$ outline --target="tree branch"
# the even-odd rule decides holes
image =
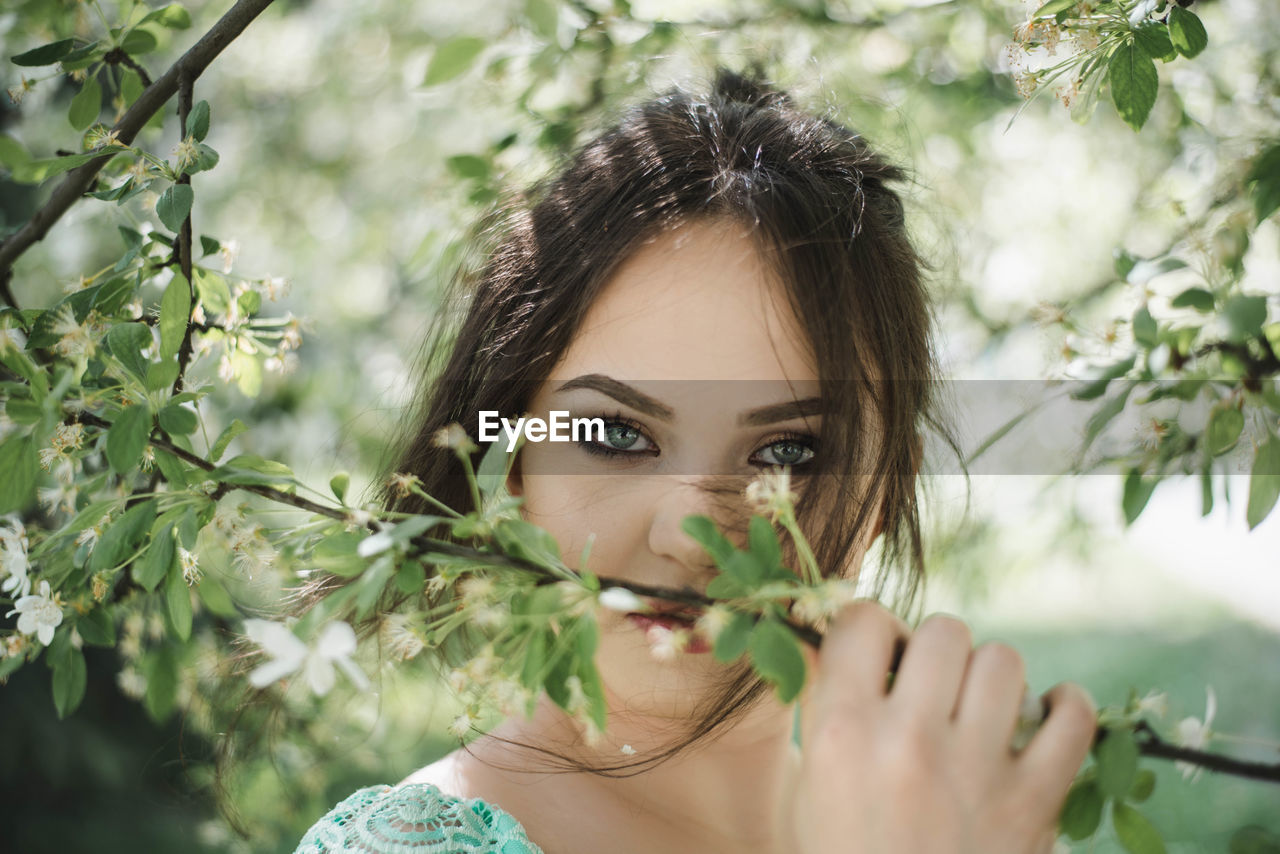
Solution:
[[[1210,770],[1261,781],[1280,783],[1280,764],[1269,765],[1259,762],[1247,761],[1199,750],[1177,746],[1163,740],[1146,721],[1139,721],[1134,729],[1140,753],[1144,755],[1192,763]]]
[[[1256,780],[1280,783],[1280,766],[1242,760],[1213,753],[1174,745],[1162,739],[1146,721],[1139,721],[1133,729],[1141,755],[1192,763],[1210,770]],[[529,572],[539,577],[539,584],[550,584],[563,580],[545,567],[510,555],[490,553],[471,547],[418,535],[411,540],[417,554],[428,557],[433,554],[472,559],[482,563]],[[636,594],[699,607],[712,606],[716,601],[689,588],[679,590],[606,576],[596,576],[603,587],[619,587]],[[268,486],[253,484],[228,484],[231,488],[240,489],[265,498],[340,521],[351,522],[350,514]],[[149,443],[206,472],[215,471],[216,465],[161,438],[149,437]],[[819,650],[824,636],[812,627],[783,618],[782,622],[801,640]],[[905,640],[899,639],[896,643],[886,676],[896,674],[905,651]],[[110,422],[83,410],[75,417],[83,423],[105,429],[110,427]],[[1099,726],[1095,732],[1094,744],[1106,737],[1107,728]]]
[[[180,78],[196,79],[220,52],[225,49],[273,0],[240,0],[190,49],[144,91],[112,129],[123,144],[130,144],[147,121],[177,92]],[[107,150],[102,156],[69,171],[48,200],[19,231],[0,243],[0,281],[6,281],[14,262],[30,247],[44,238],[48,231],[91,186],[96,175],[116,155],[117,151]]]

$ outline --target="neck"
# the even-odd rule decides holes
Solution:
[[[763,850],[798,754],[791,741],[793,709],[780,705],[771,694],[754,704],[723,733],[710,735],[657,766],[621,778],[589,773],[547,773],[558,761],[531,750],[517,748],[498,739],[542,747],[593,766],[613,766],[659,749],[671,741],[669,723],[610,717],[608,734],[592,747],[587,745],[576,722],[543,696],[533,718],[515,717],[493,731],[497,739],[483,739],[472,745],[473,754],[488,770],[472,769],[489,778],[489,788],[499,777],[512,798],[531,801],[526,813],[534,824],[564,809],[594,816],[609,844],[595,850],[620,850],[619,837],[635,842],[638,850],[743,850]],[[549,826],[541,829],[549,847],[557,832]],[[637,751],[633,757],[621,751],[627,743]],[[665,833],[671,838],[670,846],[657,844]]]

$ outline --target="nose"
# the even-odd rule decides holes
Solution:
[[[676,561],[704,586],[717,571],[713,560],[703,547],[682,529],[682,520],[688,515],[711,515],[711,500],[696,478],[680,478],[662,485],[660,496],[653,506],[648,535],[648,546],[654,555]]]

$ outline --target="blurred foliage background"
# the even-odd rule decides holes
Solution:
[[[1009,382],[1075,375],[1082,362],[1133,342],[1126,322],[1151,294],[1116,258],[1162,258],[1174,246],[1198,248],[1213,266],[1238,269],[1237,287],[1280,297],[1280,232],[1275,216],[1255,224],[1231,206],[1263,141],[1280,138],[1280,17],[1262,0],[1196,2],[1211,39],[1200,57],[1161,68],[1161,89],[1146,127],[1136,134],[1108,107],[1066,110],[1052,92],[1026,103],[1014,81],[1027,53],[1010,42],[1034,6],[1013,2],[713,2],[709,0],[520,0],[463,4],[376,0],[279,0],[199,78],[195,97],[209,101],[219,168],[196,176],[195,230],[235,248],[235,276],[288,281],[272,311],[303,317],[304,342],[293,361],[264,374],[256,397],[219,387],[212,396],[217,430],[237,417],[254,428],[238,440],[242,451],[284,461],[318,489],[339,469],[366,491],[381,474],[389,441],[416,385],[415,358],[442,286],[468,257],[467,229],[502,192],[540,177],[624,106],[674,85],[703,86],[718,63],[741,69],[754,62],[803,103],[851,125],[915,175],[907,194],[918,239],[932,260],[944,362],[955,379]],[[1128,689],[1168,691],[1171,722],[1203,714],[1206,683],[1220,698],[1216,729],[1258,739],[1280,738],[1280,530],[1275,518],[1246,533],[1242,476],[1222,481],[1237,497],[1200,519],[1200,486],[1169,483],[1126,531],[1117,477],[1061,475],[1046,463],[1037,474],[932,477],[935,522],[928,610],[952,610],[973,623],[978,640],[1007,639],[1025,653],[1034,689],[1072,678],[1085,684],[1101,703],[1122,702]],[[144,708],[128,651],[93,650],[86,701],[68,721],[55,721],[44,669],[22,668],[0,693],[8,745],[0,756],[8,851],[289,851],[312,821],[361,784],[393,782],[448,751],[453,699],[422,661],[382,669],[374,695],[338,691],[291,717],[240,758],[229,795],[253,837],[240,839],[214,808],[212,755],[230,703],[205,660],[185,662],[172,709]],[[1235,829],[1252,823],[1280,834],[1280,791],[1208,775],[1190,786],[1165,766],[1149,812],[1174,852],[1224,852]],[[137,228],[151,217],[145,195],[109,212],[80,205],[19,263],[13,287],[20,305],[42,307],[119,254],[118,237],[103,216]],[[65,112],[78,87],[46,68],[41,75],[4,63],[0,83],[21,96],[0,99],[0,128],[40,157],[77,145]],[[97,4],[58,0],[7,0],[0,15],[4,56],[96,27]],[[191,0],[192,29],[167,32],[139,61],[157,75],[231,4]],[[49,191],[0,176],[0,230],[25,223]],[[243,594],[270,603],[283,580],[265,575],[234,580]],[[161,153],[179,142],[173,119],[146,130],[138,141]],[[1240,743],[1225,748],[1275,760],[1274,750]],[[192,379],[219,385],[214,365]],[[1121,850],[1105,837],[1087,850]],[[984,431],[961,425],[973,447]],[[134,626],[141,649],[152,627]]]

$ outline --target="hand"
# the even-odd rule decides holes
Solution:
[[[1089,751],[1096,728],[1096,708],[1085,690],[1073,683],[1061,683],[1046,694],[1049,715],[1026,747],[1016,755],[1010,747],[1025,687],[1024,664],[1019,654],[1006,644],[986,643],[973,650],[971,633],[962,621],[943,615],[929,616],[912,636],[904,622],[876,603],[859,602],[846,606],[831,623],[819,653],[805,647],[813,674],[802,696],[802,761],[781,808],[779,850],[812,854],[1049,854],[1056,836],[1057,819],[1069,787]],[[896,643],[907,642],[891,690],[886,685]]]

